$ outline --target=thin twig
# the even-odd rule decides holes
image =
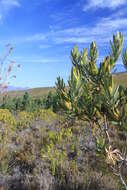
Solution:
[[[107,122],[106,115],[104,115],[104,122],[105,132],[108,139],[108,143],[112,142],[111,141],[108,130],[108,126]]]
[[[118,170],[119,177],[121,181],[121,182],[125,189],[126,190],[127,190],[127,185],[125,181],[122,176],[121,172],[121,168],[124,162],[122,161],[120,165],[119,163]]]

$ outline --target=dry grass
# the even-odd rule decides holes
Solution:
[[[40,88],[34,88],[25,90],[15,91],[9,91],[7,94],[12,97],[21,96],[23,96],[25,92],[28,92],[29,93],[31,97],[42,97],[47,95],[50,91],[54,92],[55,90],[55,88],[53,87],[44,87]],[[119,73],[113,74],[115,80],[117,84],[121,84],[125,86],[126,88],[127,86],[127,72],[123,72]]]
[[[36,88],[24,90],[14,91],[10,91],[6,93],[7,95],[13,98],[16,97],[20,97],[24,95],[26,91],[27,92],[28,92],[30,96],[34,98],[37,97],[45,97],[50,91],[54,92],[55,90],[55,88],[53,87],[43,87],[41,88]],[[5,94],[1,94],[3,95],[0,95],[0,100],[2,100],[2,99]]]
[[[122,73],[117,73],[113,75],[114,79],[115,80],[117,84],[122,85],[125,87],[127,87],[127,72],[120,72]]]

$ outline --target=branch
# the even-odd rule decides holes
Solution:
[[[104,123],[105,131],[108,141],[109,144],[111,141],[110,136],[108,130],[108,126],[107,122],[106,115],[104,115]]]
[[[127,190],[127,185],[125,181],[122,176],[121,172],[121,168],[124,162],[123,163],[123,160],[121,164],[119,164],[118,169],[118,175],[120,179],[123,186],[124,186],[125,190]]]
[[[121,182],[125,189],[126,190],[127,190],[127,185],[125,181],[122,176],[121,172],[121,168],[125,161],[126,163],[127,161],[127,160],[122,160],[122,161],[118,163],[118,168],[116,169],[113,167],[111,167],[113,171],[114,175],[118,176]]]

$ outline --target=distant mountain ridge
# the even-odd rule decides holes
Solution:
[[[27,87],[17,87],[9,85],[7,91],[20,91],[30,89]]]
[[[33,91],[37,92],[38,95],[38,91],[45,91],[50,92],[48,91],[52,90],[53,87],[52,86],[50,90],[50,87],[46,87],[38,88],[40,87],[34,88],[22,87],[18,87],[9,85],[8,88],[7,92],[8,90],[8,92],[13,91],[23,91],[28,90],[29,92]],[[123,65],[121,64],[116,64],[115,68],[116,70],[117,71],[113,74],[120,74],[125,73],[126,75],[126,71]]]

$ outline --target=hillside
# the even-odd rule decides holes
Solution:
[[[9,95],[13,97],[17,96],[21,96],[24,95],[25,92],[29,92],[30,96],[34,97],[43,96],[47,95],[49,93],[47,92],[54,91],[55,91],[55,88],[53,87],[43,87],[41,88],[34,88],[25,90],[13,91],[9,91],[8,94]],[[125,86],[126,88],[127,86],[127,72],[119,72],[121,73],[117,73],[113,74],[115,80],[117,84],[121,84]]]
[[[52,87],[43,87],[41,88],[36,88],[24,90],[14,91],[10,91],[9,90],[8,95],[12,97],[19,96],[23,96],[25,92],[27,92],[31,95],[30,96],[34,97],[38,97],[42,96],[40,97],[47,95],[50,91],[54,91],[56,89]]]
[[[114,74],[114,78],[116,82],[116,83],[120,85],[121,84],[125,87],[127,87],[127,72],[122,72],[120,73],[116,73]]]
[[[43,88],[39,87],[41,88],[35,88],[24,90],[18,90],[10,91],[7,93],[10,97],[23,96],[25,92],[27,92],[31,95],[30,96],[34,98],[35,97],[43,97],[47,95],[50,91],[54,92],[55,90],[55,88],[53,87],[41,87]],[[127,72],[119,72],[121,73],[117,73],[113,74],[115,80],[117,84],[121,84],[126,87],[127,87]]]

